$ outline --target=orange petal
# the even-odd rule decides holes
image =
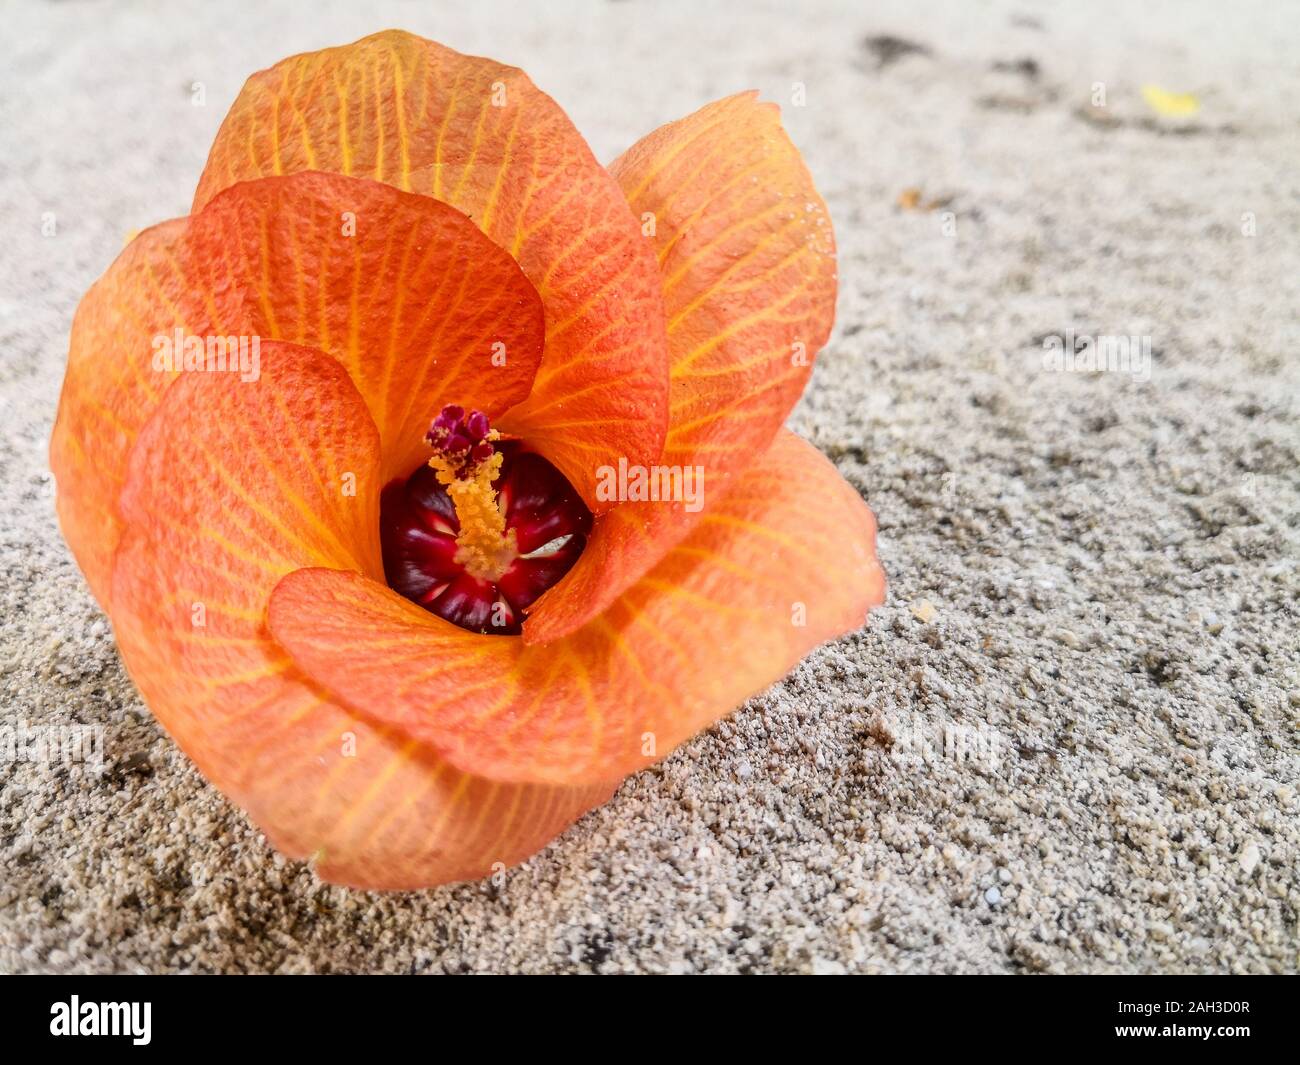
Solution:
[[[494,417],[527,395],[542,354],[543,326],[540,298],[512,260],[451,207],[377,183],[321,174],[246,183],[220,196],[199,215],[154,227],[136,238],[85,296],[74,319],[68,366],[51,448],[62,529],[98,600],[108,607],[110,562],[121,529],[115,506],[135,438],[175,376],[158,357],[172,352],[175,328],[202,341],[218,340],[232,373],[237,369],[223,346],[227,338],[285,339],[326,350],[343,360],[380,423],[386,476],[408,473],[426,451],[422,438],[434,413],[447,402],[480,407]]]
[[[179,262],[187,220],[179,219],[157,225],[137,236],[83,298],[74,317],[67,368],[50,450],[50,463],[58,484],[57,507],[62,531],[100,604],[108,607],[112,559],[121,529],[115,501],[124,479],[129,451],[174,375],[153,369],[153,337],[170,334],[178,326],[203,334],[209,331],[207,324],[185,307],[188,285]]]
[[[716,476],[741,468],[771,441],[806,385],[813,358],[826,341],[833,326],[836,290],[836,248],[829,215],[799,152],[781,126],[779,108],[748,92],[720,100],[645,137],[610,166],[637,215],[652,214],[656,220],[655,247],[661,269],[668,326],[671,382],[668,449],[680,461],[704,461]]]
[[[600,166],[563,111],[518,69],[468,56],[400,31],[385,31],[344,47],[292,57],[250,78],[221,126],[195,197],[196,211],[222,189],[251,178],[314,169],[368,177],[444,201],[462,210],[516,260],[542,296],[546,315],[546,355],[532,396],[500,424],[502,429],[525,437],[552,460],[595,507],[595,469],[624,455],[639,463],[652,463],[661,451],[667,419],[667,376],[662,299],[654,256],[614,179]]]
[[[781,127],[778,107],[746,93],[717,101],[686,118],[659,128],[630,149],[611,166],[637,216],[652,215],[657,223],[654,242],[662,270],[671,374],[669,431],[660,466],[702,467],[706,501],[725,492],[728,479],[767,446],[804,390],[814,357],[827,340],[833,323],[837,282],[834,238],[828,212],[799,153]],[[529,642],[553,641],[586,623],[650,568],[695,523],[695,512],[651,501],[619,507],[598,522],[582,559],[567,577],[533,607],[523,633]]]
[[[419,743],[427,744],[465,771],[494,779],[566,785],[612,780],[654,761],[785,674],[815,645],[861,625],[868,609],[883,602],[885,580],[874,554],[874,519],[861,499],[819,452],[785,431],[652,571],[588,626],[555,643],[539,647],[509,638],[483,637],[452,626],[361,574],[317,567],[290,574],[274,590],[268,615],[271,632],[297,665],[326,689]]]
[[[541,358],[544,330],[542,301],[515,262],[455,209],[427,197],[406,194],[382,183],[308,171],[294,176],[246,182],[217,195],[191,222],[187,244],[197,285],[217,297],[227,332],[257,334],[319,349],[337,357],[350,373],[381,433],[384,479],[409,473],[429,451],[422,438],[435,414],[449,402],[482,409],[495,419],[528,395]]]
[[[209,780],[250,813],[275,846],[292,857],[313,857],[323,878],[362,887],[407,888],[482,875],[496,862],[512,863],[538,848],[610,790],[506,786],[468,777],[410,738],[341,706],[300,674],[267,632],[264,613],[270,590],[281,577],[305,565],[343,566],[381,578],[378,538],[379,438],[360,395],[338,363],[318,352],[268,341],[263,347],[261,377],[248,384],[228,375],[186,374],[171,388],[133,451],[120,511],[126,524],[114,571],[113,620],[123,660],[149,706]]]

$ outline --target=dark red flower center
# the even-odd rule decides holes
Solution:
[[[547,460],[514,441],[500,441],[481,411],[465,415],[461,407],[445,407],[427,437],[435,452],[429,464],[387,486],[381,496],[381,538],[386,579],[393,589],[451,623],[482,634],[517,635],[529,607],[568,572],[583,551],[591,528],[592,514],[564,476]]]

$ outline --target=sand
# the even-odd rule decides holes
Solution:
[[[7,8],[0,80],[0,195],[6,243],[0,275],[0,666],[5,722],[103,728],[104,766],[0,765],[0,969],[25,971],[1276,972],[1297,969],[1300,676],[1297,639],[1300,153],[1300,23],[1279,4],[1158,4],[746,4],[410,5],[374,1],[311,6],[30,4]],[[842,290],[837,329],[790,424],[825,451],[878,512],[891,599],[867,628],[815,653],[786,680],[646,773],[503,881],[386,896],[336,889],[270,852],[259,832],[196,773],[142,706],[54,522],[46,452],[75,302],[135,229],[185,211],[215,129],[246,74],[291,52],[347,41],[392,24],[521,65],[563,104],[605,160],[652,127],[749,86],[778,101],[828,201],[840,237]],[[1043,337],[1065,332],[1150,337],[1150,372],[1057,372],[1044,365]],[[1199,114],[1163,119],[1142,99],[1144,83],[1198,95]],[[1088,110],[1096,82],[1105,83],[1106,108]]]

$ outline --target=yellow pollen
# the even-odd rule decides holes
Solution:
[[[435,453],[429,460],[429,464],[453,501],[460,527],[455,559],[471,576],[492,581],[499,579],[517,556],[517,538],[514,530],[505,530],[505,518],[492,483],[499,473],[504,457],[500,452],[473,467],[467,476],[460,476],[461,465],[447,456]],[[493,431],[488,438],[493,440],[498,434]]]

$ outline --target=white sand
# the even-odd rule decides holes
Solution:
[[[0,200],[6,231],[0,282],[0,604],[5,721],[103,726],[107,769],[0,766],[0,968],[28,970],[1279,971],[1297,968],[1300,677],[1297,673],[1298,376],[1300,27],[1284,4],[947,4],[777,6],[647,5],[404,5],[371,3],[121,8],[84,2],[7,7],[0,79]],[[185,211],[215,129],[245,75],[291,52],[347,41],[392,24],[527,67],[608,158],[650,128],[742,87],[788,104],[793,82],[805,83],[808,105],[785,113],[830,205],[842,246],[840,324],[792,425],[829,453],[877,510],[892,599],[868,631],[817,653],[781,685],[623,790],[505,882],[378,897],[321,885],[304,865],[283,862],[187,763],[142,707],[120,667],[109,632],[55,529],[45,455],[75,302],[134,229]],[[1152,337],[1151,378],[1045,373],[1039,336],[1065,329]],[[1198,93],[1204,108],[1181,133],[1163,129],[1138,94],[1146,81]],[[950,200],[958,231],[946,237],[941,214],[895,209],[907,186]],[[861,40],[891,34],[926,47],[882,66]],[[1075,112],[1104,81],[1111,125],[1088,123]],[[1039,74],[990,69],[1030,58]],[[55,214],[58,235],[41,237],[42,213]],[[207,106],[191,106],[193,82],[205,83]]]

